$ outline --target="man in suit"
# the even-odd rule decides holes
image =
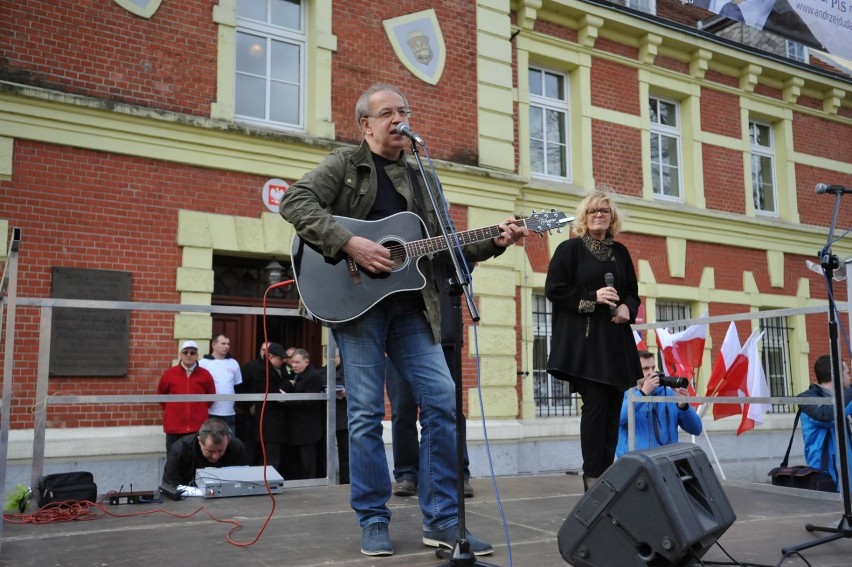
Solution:
[[[323,438],[325,427],[323,404],[321,400],[286,401],[288,439],[287,443],[291,460],[291,479],[317,478],[317,444]],[[324,381],[322,375],[315,367],[311,366],[309,353],[305,349],[295,348],[289,359],[293,373],[291,380],[293,393],[322,393]]]
[[[286,418],[288,409],[284,401],[269,401],[264,410],[262,402],[255,402],[253,412],[256,417],[256,424],[254,428],[254,434],[259,448],[265,448],[267,464],[275,467],[281,475],[287,478],[282,469],[285,463],[284,452],[288,436]],[[267,359],[264,366],[252,377],[250,382],[253,393],[284,393],[293,391],[293,386],[284,369],[285,365],[286,351],[280,344],[272,342],[267,345]],[[259,450],[256,455],[256,464],[263,464],[263,453]]]
[[[236,411],[236,436],[244,443],[250,463],[255,463],[260,449],[258,441],[254,433],[257,429],[259,416],[255,411],[254,402],[239,402],[235,405]],[[258,357],[241,366],[242,383],[235,388],[236,393],[254,393],[260,391],[261,382],[265,384],[268,341],[260,344]]]

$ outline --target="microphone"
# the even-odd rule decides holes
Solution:
[[[607,272],[604,277],[606,286],[610,287],[614,287],[614,278],[613,273]],[[616,313],[616,308],[611,306],[610,309],[610,313],[611,317],[614,317]]]
[[[422,138],[413,131],[406,123],[401,123],[396,126],[395,131],[396,134],[402,135],[407,137],[413,141],[421,145],[424,145]]]
[[[843,194],[852,193],[852,188],[849,188],[838,185],[830,185],[823,183],[818,183],[815,187],[816,194],[822,194],[826,193],[837,194]]]

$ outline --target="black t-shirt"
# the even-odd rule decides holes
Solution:
[[[382,219],[399,212],[405,211],[407,207],[406,199],[397,191],[385,170],[386,166],[396,163],[396,161],[388,160],[374,153],[373,158],[376,169],[377,177],[377,192],[376,199],[366,219],[367,220],[377,220]]]

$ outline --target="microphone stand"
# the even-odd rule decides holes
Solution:
[[[841,363],[841,354],[838,333],[837,311],[832,284],[834,272],[839,266],[839,260],[832,252],[831,247],[842,194],[837,192],[832,220],[826,245],[819,253],[828,292],[829,310],[829,333],[832,380],[834,391],[835,426],[838,448],[839,465],[838,482],[843,504],[843,515],[836,527],[816,526],[809,523],[804,526],[808,532],[823,532],[831,534],[815,540],[782,549],[783,558],[810,548],[835,540],[852,538],[852,501],[850,501],[849,466],[847,447],[847,429],[845,415],[844,386],[842,382]]]
[[[452,262],[454,273],[449,280],[449,292],[453,306],[454,327],[457,331],[461,329],[461,312],[459,296],[464,293],[473,322],[478,322],[480,318],[475,304],[470,286],[470,272],[467,268],[456,233],[451,230],[452,223],[448,216],[448,211],[442,189],[433,168],[427,152],[432,175],[428,175],[423,165],[417,146],[417,141],[412,137],[411,144],[412,152],[438,220],[440,231],[446,243]],[[435,551],[436,557],[450,560],[440,567],[498,567],[491,564],[478,561],[474,553],[470,552],[470,544],[466,537],[463,467],[463,449],[465,441],[465,418],[463,412],[461,364],[460,354],[462,346],[457,334],[453,353],[456,372],[452,372],[455,384],[456,404],[456,481],[458,508],[458,531],[456,544],[451,552],[441,549]],[[412,191],[417,191],[417,187],[412,187]]]

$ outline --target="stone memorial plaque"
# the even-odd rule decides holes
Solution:
[[[130,311],[86,308],[54,308],[52,320],[52,334],[49,371],[50,376],[126,376],[128,371],[128,356]],[[131,301],[131,272],[89,269],[54,267],[52,271],[52,287],[51,294],[52,298],[120,301]]]

